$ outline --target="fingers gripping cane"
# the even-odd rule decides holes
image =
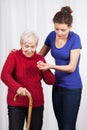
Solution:
[[[32,98],[27,92],[26,94],[29,99],[29,102],[28,115],[26,127],[26,130],[29,130],[30,129],[30,125],[32,112]],[[16,101],[19,95],[20,94],[16,94],[14,97],[14,101]]]

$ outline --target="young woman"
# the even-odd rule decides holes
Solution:
[[[38,43],[38,37],[34,32],[30,32],[26,31],[21,35],[20,42],[21,48],[18,50],[9,54],[9,55],[7,58],[2,70],[1,77],[2,80],[8,87],[7,101],[8,107],[9,126],[9,130],[23,130],[24,124],[25,119],[27,119],[28,109],[28,99],[26,95],[26,92],[32,96],[33,101],[33,105],[31,121],[30,130],[41,130],[43,121],[44,100],[43,90],[41,82],[42,78],[47,84],[54,84],[55,80],[55,77],[51,71],[49,70],[44,71],[40,70],[39,69],[37,66],[37,62],[40,60],[44,62],[45,62],[45,60],[42,56],[37,54],[36,51],[36,50]],[[17,93],[20,95],[21,95],[16,102],[13,100],[16,93]]]
[[[82,48],[80,39],[79,35],[71,31],[71,30],[73,19],[72,14],[71,16],[72,11],[70,7],[68,6],[64,6],[66,7],[62,7],[60,11],[56,13],[53,19],[54,27],[54,31],[50,32],[45,41],[45,43],[40,52],[39,53],[40,55],[45,56],[49,51],[51,48],[51,54],[52,56],[55,60],[55,65],[46,63],[44,63],[41,61],[39,61],[37,65],[40,70],[54,69],[55,70],[55,74],[56,80],[54,85],[53,86],[52,96],[54,112],[56,117],[59,129],[60,130],[76,130],[76,122],[79,108],[80,104],[82,89],[82,83],[81,78],[79,72],[80,53],[80,51],[81,47]]]

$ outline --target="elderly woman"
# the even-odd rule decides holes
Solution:
[[[8,107],[9,126],[9,130],[23,130],[24,124],[25,119],[27,119],[28,109],[28,99],[26,95],[26,92],[32,96],[33,102],[32,116],[31,121],[30,130],[41,130],[43,122],[44,101],[43,89],[41,83],[42,78],[48,85],[54,84],[55,80],[55,78],[52,72],[49,70],[44,71],[40,70],[39,69],[37,66],[37,62],[40,60],[44,62],[45,62],[45,60],[42,56],[37,54],[36,51],[36,50],[38,43],[38,37],[34,32],[30,32],[26,31],[24,32],[23,32],[20,38],[20,43],[21,49],[11,53],[8,56],[2,70],[1,77],[2,80],[8,87],[7,101]],[[13,99],[17,92],[20,95],[16,103]]]

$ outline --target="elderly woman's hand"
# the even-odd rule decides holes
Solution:
[[[30,92],[25,88],[21,87],[17,90],[17,94],[21,95],[22,96],[26,96],[27,94],[31,96]]]

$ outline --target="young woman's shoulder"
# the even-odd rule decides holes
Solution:
[[[82,48],[80,36],[76,33],[72,32],[70,32],[69,37],[69,43],[72,43],[70,45],[72,46],[72,50],[73,49],[81,48],[80,49]]]
[[[55,31],[52,31],[47,35],[51,37],[52,36],[56,36],[56,35]]]
[[[72,37],[76,38],[80,38],[79,34],[76,33],[72,31],[71,30],[69,36]]]

